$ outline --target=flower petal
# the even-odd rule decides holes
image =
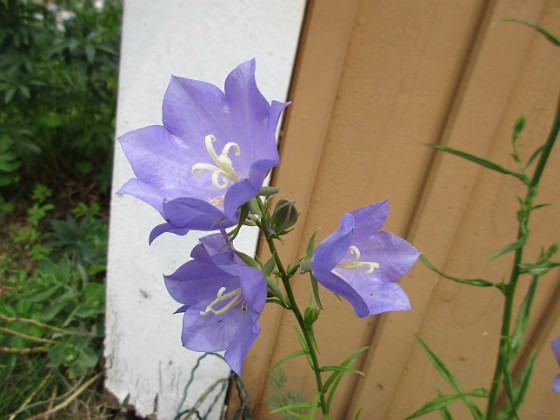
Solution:
[[[221,229],[235,225],[237,221],[235,217],[229,220],[225,218],[223,213],[216,207],[205,201],[194,198],[187,197],[183,197],[163,203],[163,214],[167,221],[173,226],[177,228],[186,228],[190,230],[216,230]]]
[[[398,279],[405,275],[412,267],[418,259],[420,252],[405,240],[391,233],[384,231],[380,231],[368,238],[363,237],[361,241],[355,241],[355,236],[352,240],[352,244],[358,247],[361,253],[360,260],[379,263],[379,268],[375,269],[373,273],[369,274],[364,274],[366,269],[348,270],[344,270],[344,276],[354,283],[360,282],[365,276],[374,280],[384,282],[390,282]]]
[[[354,227],[354,219],[352,215],[347,212],[343,217],[337,230],[330,235],[318,245],[311,259],[311,268],[313,272],[317,269],[320,268],[325,271],[330,271],[339,263],[347,252],[351,244]],[[319,281],[322,280],[316,276]]]
[[[174,135],[181,138],[194,149],[197,161],[206,156],[204,146],[204,137],[211,134],[222,140],[230,127],[224,118],[227,114],[227,108],[224,93],[217,87],[209,83],[181,77],[172,76],[163,101],[163,124]],[[197,142],[201,147],[193,147]]]
[[[354,217],[354,225],[360,228],[355,230],[353,242],[360,241],[363,237],[367,237],[375,234],[385,223],[388,216],[389,206],[388,198],[387,200],[369,205],[355,210],[349,213]]]
[[[239,280],[220,269],[217,266],[196,260],[191,260],[181,266],[172,274],[164,277],[165,285],[169,293],[174,299],[180,303],[190,305],[197,308],[205,309],[207,305],[215,299],[220,288],[224,287],[229,291],[239,288]]]
[[[254,163],[251,168],[249,177],[237,182],[229,188],[225,196],[224,203],[224,213],[227,218],[231,220],[234,220],[240,206],[246,203],[256,196],[262,187],[263,182],[269,170],[274,166],[278,165],[279,161],[260,160]]]

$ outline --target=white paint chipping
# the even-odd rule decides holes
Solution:
[[[226,76],[236,65],[253,57],[257,58],[257,81],[266,99],[285,100],[293,65],[304,7],[305,0],[239,1],[215,0],[129,0],[125,2],[117,122],[117,135],[152,124],[161,124],[162,99],[171,74],[207,81],[222,87]],[[162,222],[160,215],[148,205],[132,197],[112,195],[108,273],[105,353],[107,360],[106,388],[122,402],[126,399],[139,415],[156,414],[159,419],[173,419],[192,368],[201,354],[188,351],[180,345],[181,315],[172,315],[178,304],[166,293],[161,274],[169,274],[186,261],[199,236],[193,232],[182,238],[167,233],[148,246],[148,235],[152,227]],[[205,358],[189,392],[187,405],[191,406],[211,384],[229,374],[228,366],[214,358]],[[118,144],[115,150],[113,190],[117,190],[134,175]],[[257,232],[249,232],[238,238],[236,245],[247,253],[254,253]],[[209,418],[219,418],[220,405]]]

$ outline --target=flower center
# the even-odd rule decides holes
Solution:
[[[232,162],[228,155],[232,147],[235,151],[235,156],[240,156],[240,148],[238,144],[233,142],[226,143],[221,152],[220,155],[217,154],[212,143],[216,141],[216,137],[213,135],[207,135],[205,138],[205,145],[207,150],[215,165],[208,163],[199,162],[194,164],[192,167],[192,173],[195,175],[201,175],[208,171],[212,171],[211,179],[214,186],[218,188],[223,189],[228,186],[228,181],[237,182],[239,178],[238,173],[234,170]]]
[[[200,316],[205,316],[212,312],[215,315],[223,314],[229,310],[237,305],[242,299],[241,289],[239,288],[225,294],[226,288],[222,286],[218,291],[217,295],[215,300],[208,305],[205,310],[200,312]],[[229,300],[224,306],[219,309],[215,309],[215,306],[222,302]],[[242,304],[242,311],[246,311],[246,304],[244,301]]]
[[[374,270],[380,268],[379,264],[375,262],[359,261],[361,255],[359,249],[353,245],[348,248],[348,253],[352,255],[351,259],[338,263],[336,267],[344,269],[356,269],[367,268],[365,274],[370,274],[374,272]]]

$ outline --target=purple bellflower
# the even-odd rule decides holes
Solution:
[[[560,366],[560,337],[555,337],[551,342],[551,346],[557,362]],[[558,374],[554,379],[552,385],[552,389],[555,393],[559,393],[560,395],[560,374]]]
[[[269,104],[257,87],[255,79],[255,59],[238,65],[227,77],[225,83],[225,92],[209,83],[173,76],[163,99],[163,126],[149,126],[124,134],[119,140],[136,176],[128,181],[118,192],[134,196],[154,207],[167,221],[153,229],[150,235],[150,242],[165,231],[183,235],[190,230],[217,230],[235,225],[238,221],[239,207],[257,195],[269,170],[280,163],[275,140],[276,127],[282,112],[288,103],[273,101]]]
[[[338,229],[318,245],[310,260],[312,275],[326,288],[349,301],[359,317],[363,317],[389,311],[410,309],[410,303],[401,286],[394,282],[410,270],[420,255],[419,251],[402,238],[388,232],[380,231],[388,215],[388,200],[360,208],[344,215]]]
[[[191,254],[192,259],[180,267],[172,274],[165,277],[165,284],[171,296],[184,305],[176,311],[184,313],[183,321],[182,340],[183,346],[194,351],[215,352],[225,350],[225,359],[232,370],[241,375],[243,362],[249,349],[260,333],[260,326],[258,320],[266,302],[267,286],[264,275],[261,271],[246,264],[228,247],[222,234],[216,233],[202,238]]]

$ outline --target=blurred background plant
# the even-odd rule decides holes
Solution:
[[[104,311],[108,197],[110,188],[122,1],[65,0],[51,1],[0,0],[0,170],[0,349],[0,418],[27,418],[35,415],[56,413],[56,418],[87,418],[106,415],[108,411],[101,399],[102,346]]]

